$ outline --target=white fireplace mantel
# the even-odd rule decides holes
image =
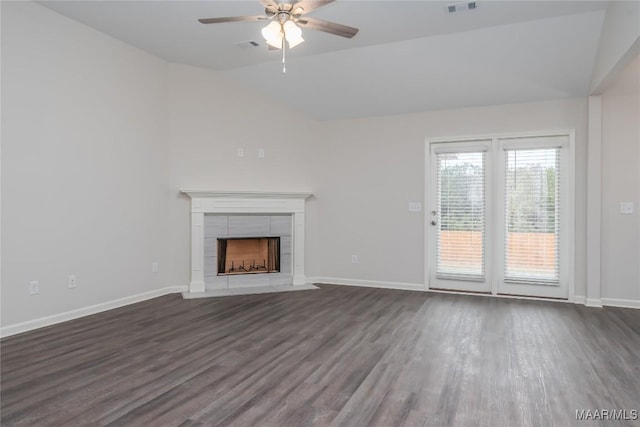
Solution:
[[[218,191],[196,190],[180,190],[180,192],[189,195],[192,199],[197,198],[253,198],[286,199],[305,199],[311,196],[311,193],[299,192],[267,192],[245,191]]]
[[[254,192],[232,191],[188,190],[179,191],[191,197],[191,280],[189,286],[189,293],[198,293],[205,292],[204,269],[204,218],[206,214],[290,214],[292,218],[293,230],[292,243],[293,247],[292,274],[292,282],[294,286],[307,284],[304,268],[305,260],[304,256],[305,240],[305,200],[312,194],[305,192]]]

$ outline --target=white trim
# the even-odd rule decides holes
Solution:
[[[204,298],[249,295],[269,293],[274,293],[309,290],[315,290],[319,288],[311,284],[304,284],[300,285],[272,285],[266,286],[244,287],[218,289],[195,293],[186,291],[182,292],[183,299],[195,299]]]
[[[422,291],[438,293],[493,297],[509,299],[535,300],[555,302],[571,302],[577,304],[582,304],[588,307],[598,307],[607,306],[640,309],[640,300],[605,298],[599,300],[587,299],[583,296],[575,296],[573,301],[555,299],[502,295],[496,295],[455,291],[428,289],[422,284],[414,283],[392,282],[338,278],[317,276],[306,278],[309,284],[315,283],[399,290]],[[143,293],[57,314],[7,326],[0,327],[0,337],[4,338],[17,334],[68,321],[133,304],[173,293],[182,293],[188,290],[188,286],[173,286]],[[299,289],[309,289],[304,286]]]
[[[155,290],[122,298],[56,314],[28,321],[6,326],[0,327],[0,336],[2,338],[71,320],[91,315],[158,297],[169,294],[183,292],[187,290],[187,286],[174,286]]]
[[[576,220],[575,182],[576,174],[576,155],[575,130],[571,130],[567,132],[569,136],[568,177],[568,190],[569,225],[566,230],[567,239],[569,244],[568,251],[568,263],[567,267],[568,277],[568,301],[574,301],[575,297],[575,282],[576,272],[575,268],[576,238],[575,228]]]
[[[593,298],[589,298],[587,297],[585,301],[585,306],[590,307],[598,308],[602,308],[603,306],[601,299]]]
[[[432,233],[429,232],[431,218],[432,216],[432,203],[431,199],[433,191],[430,189],[432,185],[431,180],[432,169],[431,160],[431,145],[428,139],[425,143],[425,151],[424,156],[425,162],[423,182],[424,184],[424,197],[425,205],[423,211],[424,231],[423,235],[424,257],[424,280],[423,289],[425,290],[429,289],[431,265],[430,241]]]
[[[474,296],[491,297],[505,299],[528,300],[567,303],[574,303],[574,301],[570,301],[566,299],[544,298],[526,296],[504,295],[495,295],[488,293],[481,293],[450,290],[424,288],[423,285],[415,283],[389,282],[367,280],[349,279],[329,277],[308,277],[308,283],[317,284],[339,285],[398,290],[403,290],[418,291],[434,293],[462,295]]]
[[[307,277],[307,283],[312,284],[327,284],[340,285],[364,287],[388,289],[418,291],[425,291],[425,284],[417,283],[391,282],[382,281],[366,280],[326,277],[319,276],[317,277]]]
[[[571,133],[575,133],[575,129],[562,129],[560,130],[534,131],[510,133],[496,133],[475,135],[471,135],[447,137],[437,137],[433,138],[429,137],[425,138],[427,144],[433,143],[450,142],[462,142],[486,140],[492,141],[496,139],[507,139],[526,138],[544,136],[565,136]]]
[[[601,298],[602,305],[606,306],[619,307],[625,308],[640,309],[640,300],[623,299],[609,298]]]
[[[498,294],[482,293],[459,291],[448,290],[442,289],[428,289],[427,292],[450,294],[462,295],[477,296],[498,298],[505,299],[525,300],[542,301],[550,302],[567,303],[574,303],[566,299],[554,298],[547,298],[530,296],[522,295],[512,295]]]
[[[600,299],[601,295],[601,246],[602,242],[601,235],[602,213],[602,101],[600,96],[588,96],[588,126],[587,149],[587,206],[586,217],[587,221],[586,228],[586,297],[593,299]]]
[[[291,198],[296,199],[305,199],[311,196],[313,194],[306,192],[266,192],[244,191],[229,191],[207,190],[180,190],[181,193],[188,195],[192,198],[212,198],[210,197],[219,198],[272,198],[287,199]]]
[[[421,284],[415,283],[391,282],[378,281],[317,276],[315,277],[307,277],[308,284],[322,284],[376,288],[385,289],[419,291],[446,294],[467,295],[472,296],[491,297],[505,299],[527,300],[553,302],[577,304],[593,308],[601,308],[605,306],[640,309],[640,300],[605,298],[598,300],[592,299],[588,299],[584,296],[574,296],[573,300],[566,299],[544,298],[528,296],[506,295],[499,294],[495,295],[488,293],[481,293],[436,289],[430,289]]]

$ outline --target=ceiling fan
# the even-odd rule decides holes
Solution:
[[[347,38],[353,38],[360,29],[344,25],[304,16],[308,13],[318,8],[334,2],[336,0],[300,0],[291,3],[287,2],[277,3],[271,0],[258,0],[265,8],[265,15],[228,17],[198,19],[201,24],[210,24],[232,22],[271,21],[261,32],[270,49],[282,49],[283,74],[286,72],[285,61],[285,40],[289,48],[293,48],[303,42],[301,27],[325,32]]]

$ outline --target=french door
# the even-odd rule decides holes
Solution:
[[[570,279],[571,202],[569,183],[571,134],[555,135],[507,137],[429,143],[429,173],[427,225],[428,279],[430,288],[475,292],[559,298],[567,298]]]

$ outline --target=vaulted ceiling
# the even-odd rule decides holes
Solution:
[[[287,52],[287,73],[282,75],[280,51],[267,51],[260,31],[266,22],[241,22],[201,25],[197,18],[263,14],[265,8],[257,1],[237,1],[69,1],[41,2],[44,6],[169,61],[215,69],[272,98],[317,119],[332,119],[399,114],[437,109],[534,101],[587,95],[607,2],[587,1],[477,1],[477,10],[452,13],[447,12],[447,6],[458,2],[340,0],[311,12],[310,16],[356,27],[361,30],[352,40],[308,29],[303,29],[304,43]],[[258,48],[240,45],[248,41],[258,42]]]

